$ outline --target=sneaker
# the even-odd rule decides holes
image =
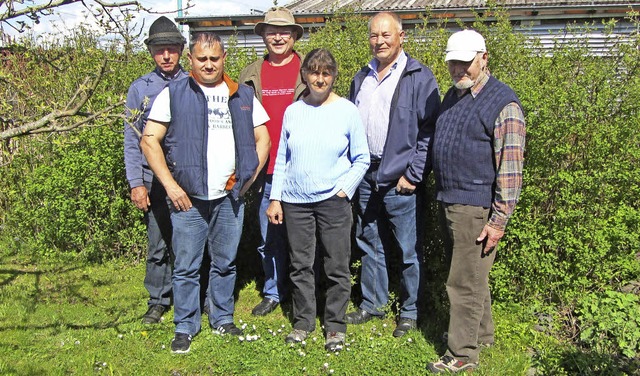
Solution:
[[[177,354],[181,354],[190,352],[190,345],[192,340],[192,336],[184,333],[180,333],[176,332],[174,338],[171,343],[171,352]]]
[[[235,336],[239,336],[243,334],[243,330],[237,327],[236,326],[233,322],[225,324],[224,324],[214,329],[214,334],[222,335],[226,335],[226,334]]]
[[[155,324],[160,323],[163,319],[162,315],[166,310],[164,306],[160,305],[151,305],[143,316],[143,324]]]
[[[300,329],[296,329],[294,328],[292,332],[288,334],[284,341],[287,343],[299,343],[305,340],[309,334],[310,332]]]
[[[447,355],[443,355],[438,361],[432,362],[427,365],[427,369],[433,373],[440,373],[447,372],[454,373],[466,370],[470,370],[475,369],[479,364],[475,362],[466,362]]]
[[[345,333],[341,332],[327,332],[326,337],[325,346],[325,350],[335,352],[340,351],[343,349],[345,342]]]

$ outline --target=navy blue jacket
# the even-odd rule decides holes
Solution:
[[[173,81],[169,84],[171,115],[171,121],[167,129],[163,145],[167,165],[173,177],[183,190],[190,196],[206,196],[208,192],[207,178],[208,174],[207,162],[208,110],[206,99],[202,90],[191,76],[188,80]],[[232,120],[232,126],[235,143],[235,172],[231,177],[227,185],[233,198],[238,200],[240,191],[244,184],[251,179],[259,164],[258,156],[256,150],[253,121],[253,91],[249,86],[236,84],[225,73],[224,78],[230,91],[228,104]]]
[[[429,154],[434,128],[440,105],[440,95],[436,80],[430,69],[407,55],[407,63],[394,93],[390,109],[389,122],[389,127],[381,161],[375,178],[378,188],[395,185],[400,177],[404,176],[412,184],[421,183],[431,168]],[[369,67],[365,65],[355,76],[351,83],[349,99],[354,103],[363,81],[370,71]]]
[[[131,188],[133,188],[151,183],[153,177],[153,173],[149,167],[145,158],[140,148],[140,137],[133,127],[142,134],[148,118],[153,103],[158,94],[167,86],[170,81],[184,79],[188,77],[188,73],[181,68],[171,79],[162,74],[160,70],[157,68],[151,72],[135,80],[131,85],[128,92],[125,107],[125,113],[126,119],[124,123],[124,159],[127,179]]]

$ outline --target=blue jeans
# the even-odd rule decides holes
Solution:
[[[236,277],[236,254],[242,231],[244,212],[244,204],[243,200],[235,201],[229,195],[219,199],[207,201],[191,198],[193,207],[185,212],[172,209],[171,217],[174,230],[173,235],[173,247],[175,255],[175,262],[173,278],[174,302],[174,322],[176,326],[176,332],[194,335],[200,331],[201,314],[199,300],[200,295],[199,272],[206,244],[211,261],[209,274],[208,297],[205,304],[209,305],[209,317],[210,325],[215,328],[221,325],[233,322],[234,304],[234,292]]]
[[[145,213],[144,218],[147,229],[148,244],[147,249],[146,272],[144,281],[144,285],[149,294],[148,306],[158,305],[169,306],[171,303],[172,279],[172,264],[171,249],[167,244],[171,244],[172,232],[172,228],[170,216],[170,211],[166,199],[166,192],[163,186],[157,179],[151,178],[152,172],[145,173],[145,187],[147,188],[151,205],[148,211]]]
[[[265,180],[261,192],[258,193],[258,199],[260,203],[258,216],[259,220],[261,236],[261,243],[257,250],[260,255],[265,276],[263,291],[263,297],[279,302],[283,299],[286,293],[286,285],[288,258],[287,250],[286,229],[285,225],[274,225],[269,223],[266,211],[270,203],[269,197],[271,191],[272,175],[270,174],[265,176]]]
[[[420,262],[421,246],[417,235],[416,194],[404,195],[397,192],[394,185],[377,191],[374,177],[376,170],[369,170],[360,184],[358,190],[359,195],[358,222],[356,237],[357,244],[364,254],[361,260],[362,265],[361,274],[361,287],[363,300],[359,308],[371,314],[381,316],[385,314],[379,310],[386,305],[389,297],[388,288],[388,275],[386,261],[386,253],[390,248],[388,233],[394,238],[402,253],[401,304],[400,317],[404,318],[417,319],[417,302],[420,283]]]

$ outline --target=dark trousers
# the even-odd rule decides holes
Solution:
[[[326,200],[315,203],[301,204],[282,203],[290,249],[290,277],[293,287],[292,294],[294,323],[293,328],[308,331],[315,331],[316,306],[314,264],[316,253],[316,233],[323,245],[323,261],[325,274],[327,279],[326,302],[324,313],[324,324],[326,332],[346,332],[345,316],[351,290],[349,265],[350,255],[352,216],[351,205],[347,199],[334,196]]]
[[[446,288],[450,303],[450,318],[448,330],[448,349],[446,354],[468,362],[478,362],[479,352],[479,343],[493,343],[494,327],[491,311],[491,297],[489,287],[489,274],[495,258],[495,251],[486,256],[482,252],[483,244],[475,241],[488,221],[490,211],[486,208],[465,205],[440,203],[441,219],[443,223],[445,244],[451,255],[451,263]]]
[[[172,231],[169,204],[167,203],[166,192],[161,183],[156,178],[150,179],[151,173],[145,173],[145,186],[148,191],[151,204],[149,209],[144,215],[147,228],[148,245],[147,250],[146,271],[144,285],[149,294],[148,305],[162,305],[166,307],[171,305],[172,295],[172,268],[173,260],[171,247]]]

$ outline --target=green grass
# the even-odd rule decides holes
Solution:
[[[303,347],[284,344],[284,338],[291,329],[290,306],[279,307],[273,314],[263,318],[252,317],[249,310],[261,300],[254,282],[250,281],[240,289],[236,303],[236,325],[246,325],[245,334],[260,336],[253,341],[212,334],[204,317],[203,330],[193,340],[191,352],[185,355],[173,355],[168,348],[173,335],[172,311],[165,315],[166,320],[158,325],[143,325],[140,318],[146,308],[146,292],[143,287],[144,265],[122,260],[113,261],[100,265],[85,265],[62,262],[55,264],[21,264],[16,258],[0,262],[0,374],[16,375],[101,374],[132,375],[193,375],[197,374],[234,375],[369,375],[424,375],[426,362],[435,359],[444,351],[440,338],[442,328],[435,320],[421,319],[420,331],[413,331],[399,340],[391,336],[394,326],[392,318],[347,328],[347,349],[338,354],[326,354],[320,325]],[[474,375],[525,375],[531,364],[527,341],[531,341],[530,324],[521,320],[518,309],[497,306],[495,312],[497,328],[497,345],[481,352],[481,366]]]

